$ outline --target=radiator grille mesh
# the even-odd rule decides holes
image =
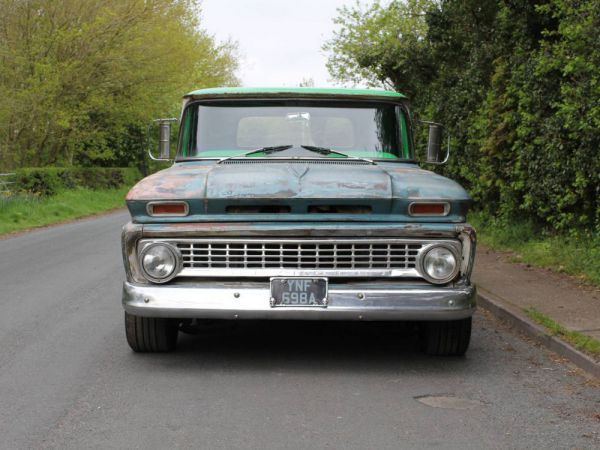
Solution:
[[[415,268],[417,254],[424,244],[419,243],[351,242],[344,243],[302,242],[220,242],[200,241],[198,242],[180,242],[176,244],[183,255],[183,268],[231,268],[254,269],[258,268],[311,269],[342,269],[346,270],[361,269],[408,269]]]

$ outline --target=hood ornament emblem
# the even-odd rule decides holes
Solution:
[[[288,170],[292,173],[299,179],[301,179],[309,170],[310,169],[308,165],[288,165]]]

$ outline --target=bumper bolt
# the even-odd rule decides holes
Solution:
[[[235,298],[239,298],[240,297],[240,293],[238,292],[236,292],[233,294]]]
[[[455,300],[449,300],[448,303],[449,306],[453,306],[455,302],[453,301]]]
[[[145,303],[149,303],[150,300],[147,296],[145,299],[144,297],[144,301]]]
[[[357,295],[358,299],[363,300],[364,298],[364,294],[362,293],[358,293]]]

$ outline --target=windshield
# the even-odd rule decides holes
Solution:
[[[179,154],[180,158],[208,158],[238,156],[256,149],[287,146],[292,148],[272,154],[255,153],[251,156],[311,156],[302,146],[318,147],[333,150],[349,156],[377,159],[412,159],[406,117],[400,106],[388,103],[342,102],[290,101],[264,102],[233,102],[195,103],[186,108],[183,119]],[[336,153],[319,155],[311,154],[316,157],[343,157]]]

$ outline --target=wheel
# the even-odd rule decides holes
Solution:
[[[172,319],[143,317],[133,315],[125,312],[125,329],[128,345],[136,352],[167,352],[175,349],[178,335],[178,322]]]
[[[422,349],[426,354],[440,356],[460,356],[464,355],[469,346],[472,324],[472,320],[470,317],[462,320],[446,321],[435,321],[425,322],[420,324],[420,339]]]

